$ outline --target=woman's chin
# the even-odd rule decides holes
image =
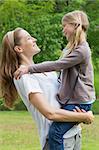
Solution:
[[[39,47],[37,50],[37,52],[38,54],[41,50]]]
[[[38,53],[42,50],[38,49],[34,52],[34,55],[38,54]]]

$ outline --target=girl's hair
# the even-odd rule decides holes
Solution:
[[[17,93],[13,80],[13,74],[18,67],[19,67],[20,63],[20,58],[19,56],[14,49],[15,46],[20,44],[20,38],[19,33],[21,29],[22,31],[22,28],[16,28],[15,30],[8,32],[7,33],[4,37],[2,41],[2,54],[0,70],[1,89],[2,93],[5,103],[6,106],[9,107],[13,107],[13,105],[17,97]]]
[[[66,53],[67,56],[72,50],[76,48],[79,43],[81,42],[83,36],[84,37],[86,38],[86,31],[88,30],[89,24],[88,18],[86,14],[87,13],[85,13],[82,11],[77,10],[75,11],[70,12],[63,16],[62,21],[62,25],[64,22],[64,24],[66,23],[71,24],[75,26],[75,30],[73,35],[69,40],[66,47],[67,51],[67,55]]]

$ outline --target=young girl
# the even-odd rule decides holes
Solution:
[[[15,71],[19,66],[23,67],[34,64],[33,63],[33,56],[39,52],[40,50],[36,44],[36,39],[30,36],[28,32],[21,28],[18,28],[14,30],[7,33],[4,37],[2,43],[2,57],[0,71],[1,88],[5,102],[8,107],[12,107],[13,104],[16,97],[17,93],[18,92],[22,99],[28,110],[32,115],[35,120],[36,121],[39,132],[41,144],[43,149],[45,144],[49,129],[51,122],[48,120],[59,121],[75,121],[82,122],[91,123],[93,119],[93,115],[89,112],[84,113],[80,112],[81,113],[67,111],[62,109],[59,109],[59,104],[56,100],[55,96],[58,89],[58,85],[57,78],[55,74],[55,73],[28,74],[23,76],[20,80],[15,80],[13,76],[13,74]],[[72,136],[75,136],[79,132],[77,128],[74,128],[70,134],[72,133]]]
[[[91,105],[95,100],[95,93],[93,79],[93,69],[91,61],[91,53],[90,48],[86,40],[86,31],[88,30],[89,24],[87,16],[83,11],[74,11],[65,15],[62,19],[63,31],[68,41],[66,48],[66,52],[65,50],[63,56],[60,60],[54,61],[44,62],[39,64],[31,65],[33,66],[28,66],[24,68],[19,68],[15,73],[15,77],[19,79],[21,75],[28,72],[33,73],[47,72],[55,70],[58,71],[62,70],[61,75],[61,84],[59,90],[57,94],[57,99],[61,104],[64,109],[72,111],[75,107],[76,106],[87,111],[91,109]],[[66,132],[77,123],[73,122],[71,123],[69,122],[67,123],[55,122],[51,125],[49,133],[49,140],[50,150],[63,150],[63,136],[65,132]]]

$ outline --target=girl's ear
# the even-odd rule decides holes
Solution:
[[[19,46],[15,46],[14,49],[17,53],[22,53],[23,51],[23,49]]]

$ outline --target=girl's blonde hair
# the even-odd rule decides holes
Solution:
[[[77,46],[81,41],[84,36],[86,39],[86,31],[88,30],[89,24],[88,18],[86,14],[87,13],[82,12],[84,11],[75,10],[77,11],[73,11],[68,13],[63,16],[62,20],[62,24],[69,23],[67,24],[71,24],[75,26],[75,30],[73,35],[69,40],[66,47],[67,51],[65,55],[65,56],[72,52]]]
[[[19,34],[22,29],[23,28],[16,28],[15,30],[8,32],[5,35],[2,41],[2,54],[0,70],[1,89],[3,97],[5,101],[6,106],[8,107],[12,107],[14,103],[14,102],[16,99],[17,93],[13,80],[13,74],[15,71],[15,70],[19,68],[20,63],[20,59],[19,55],[15,52],[14,48],[16,45],[20,45],[20,38]]]

